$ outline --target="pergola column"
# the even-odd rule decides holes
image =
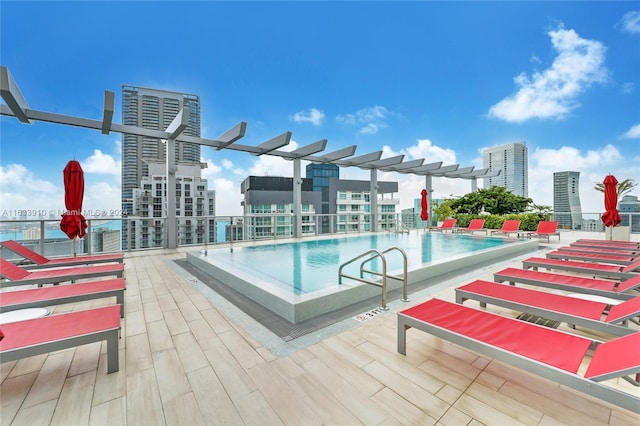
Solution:
[[[301,170],[301,161],[299,157],[293,160],[294,169],[293,184],[293,188],[294,226],[294,238],[298,238],[302,236],[302,221],[301,198],[301,187],[302,183]]]
[[[370,213],[371,221],[371,232],[377,232],[377,226],[378,222],[377,213],[377,192],[378,188],[377,175],[377,171],[375,168],[370,170],[370,205],[371,209]]]
[[[177,232],[176,199],[176,158],[175,154],[176,138],[187,128],[189,120],[189,111],[186,107],[182,109],[167,128],[166,131],[170,135],[166,141],[166,145],[167,201],[167,230],[166,234],[167,240],[167,248],[172,249],[177,248]]]

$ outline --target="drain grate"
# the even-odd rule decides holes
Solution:
[[[560,326],[560,322],[548,319],[538,316],[525,313],[521,313],[517,318],[517,319],[528,322],[556,329]]]

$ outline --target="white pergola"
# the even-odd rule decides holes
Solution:
[[[123,133],[156,138],[166,141],[167,199],[167,248],[177,248],[176,191],[175,181],[176,177],[175,145],[176,141],[193,143],[219,150],[227,149],[244,152],[257,156],[270,155],[293,161],[293,197],[295,222],[294,237],[298,238],[302,235],[301,212],[301,160],[316,163],[329,163],[344,167],[356,167],[370,170],[371,212],[377,212],[377,170],[424,176],[429,206],[431,207],[432,177],[440,177],[469,179],[472,183],[472,191],[477,190],[477,178],[497,176],[501,171],[492,172],[488,169],[474,170],[473,166],[460,168],[458,164],[442,166],[442,162],[424,164],[425,158],[403,162],[404,155],[381,159],[382,150],[353,157],[358,146],[354,145],[328,153],[324,153],[328,140],[323,139],[292,151],[278,150],[290,143],[292,132],[286,132],[256,146],[243,145],[236,142],[245,136],[247,122],[240,122],[215,139],[188,136],[183,134],[189,123],[189,110],[184,108],[164,131],[113,123],[115,92],[104,91],[104,106],[102,120],[87,119],[31,109],[19,89],[7,67],[0,65],[0,94],[5,103],[0,105],[0,115],[16,117],[22,123],[31,124],[35,121],[40,121],[98,130],[107,135],[111,132]],[[376,220],[372,220],[372,230],[377,231]]]

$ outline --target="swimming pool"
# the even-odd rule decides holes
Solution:
[[[348,236],[298,241],[276,244],[272,242],[235,246],[233,250],[226,248],[187,253],[187,262],[293,323],[299,322],[382,294],[380,288],[355,281],[345,280],[338,285],[338,270],[340,265],[370,249],[384,250],[393,246],[402,248],[407,253],[409,285],[497,259],[537,250],[538,240],[523,240],[415,231],[408,234],[382,233],[359,236]],[[393,274],[402,271],[402,256],[396,251],[387,254],[387,272]],[[346,268],[349,274],[357,277],[360,261]],[[391,279],[388,283],[390,289],[397,288],[402,284]],[[380,270],[373,261],[371,269]]]

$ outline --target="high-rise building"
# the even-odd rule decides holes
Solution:
[[[189,124],[183,135],[200,137],[201,128],[200,99],[195,95],[126,85],[122,85],[122,124],[157,130],[165,130],[181,110],[186,106],[189,111]],[[133,215],[133,190],[139,187],[143,178],[149,176],[148,164],[146,160],[156,160],[165,161],[166,155],[165,143],[157,138],[128,134],[124,133],[122,147],[122,210],[124,215]],[[176,142],[176,162],[200,162],[200,144]],[[123,249],[127,249],[127,230],[125,225],[122,230],[123,238]]]
[[[211,243],[216,242],[215,205],[215,191],[208,190],[207,180],[201,178],[201,170],[207,163],[190,163],[178,163],[176,169],[176,214],[178,222],[178,244],[182,245]],[[132,248],[136,249],[156,247],[163,247],[165,243],[165,222],[163,218],[167,218],[167,193],[166,188],[167,182],[165,162],[148,160],[148,176],[143,177],[139,187],[133,190],[133,200],[132,207],[135,217],[128,220],[128,227],[130,231],[129,240]]]
[[[484,188],[489,188],[495,186],[502,186],[516,195],[528,197],[528,153],[526,144],[524,143],[513,143],[486,149],[483,152],[483,167],[492,171],[500,170],[500,175],[484,178]]]
[[[554,172],[554,191],[553,220],[558,221],[558,228],[571,229],[583,229],[583,221],[579,193],[579,180],[580,172],[570,171]]]

